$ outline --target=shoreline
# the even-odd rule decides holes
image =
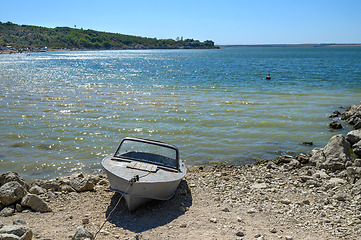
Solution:
[[[0,175],[0,233],[9,226],[23,227],[36,239],[84,239],[76,236],[77,232],[83,231],[92,236],[98,231],[111,211],[115,208],[110,221],[106,222],[96,239],[257,239],[357,239],[361,234],[361,153],[357,148],[361,143],[361,128],[357,128],[361,123],[361,102],[346,109],[341,118],[355,127],[346,137],[340,134],[334,135],[324,148],[315,148],[310,155],[300,154],[295,158],[286,154],[273,160],[266,160],[257,165],[229,166],[224,165],[202,166],[189,166],[187,174],[180,184],[174,197],[167,201],[151,201],[129,214],[124,199],[115,207],[121,195],[108,190],[108,181],[103,172],[96,175],[79,174],[48,180],[35,180],[27,184],[18,174],[9,172]],[[12,184],[24,189],[23,197],[12,202],[4,196]],[[37,199],[37,205],[25,200],[31,197]],[[334,113],[331,118],[340,117],[339,113]],[[352,157],[355,152],[359,155]]]

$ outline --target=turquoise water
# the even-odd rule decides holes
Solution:
[[[44,178],[101,168],[100,161],[104,156],[114,153],[121,139],[127,136],[139,137],[163,141],[176,145],[180,150],[181,158],[188,164],[202,164],[212,162],[240,165],[246,163],[251,163],[260,158],[274,158],[283,153],[308,152],[315,147],[323,147],[332,135],[339,133],[346,134],[350,128],[338,131],[329,131],[327,115],[343,106],[348,106],[361,101],[361,48],[353,47],[302,48],[294,47],[274,48],[228,48],[209,50],[168,50],[55,52],[24,54],[0,55],[0,171],[14,171],[26,178]],[[306,141],[312,141],[314,146],[302,145]],[[264,79],[270,72],[272,80]]]

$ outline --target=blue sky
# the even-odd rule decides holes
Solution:
[[[225,0],[191,1],[187,0],[179,1],[137,0],[133,1],[113,0],[94,1],[72,0],[53,1],[27,0],[14,0],[10,1],[0,0],[0,5],[2,9],[0,13],[0,22],[10,21],[17,24],[32,25],[50,27],[64,26],[95,30],[162,39],[182,37],[197,39],[201,41],[212,40],[218,45],[231,44],[275,44],[322,43],[361,43],[361,0],[304,0],[300,1],[292,0]]]

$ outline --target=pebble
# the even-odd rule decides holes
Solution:
[[[186,228],[187,227],[187,223],[183,223],[178,227],[182,228]]]
[[[210,222],[215,223],[217,223],[217,219],[216,218],[212,218],[211,217]]]
[[[186,211],[186,210],[183,206],[179,206],[179,210],[181,213],[185,213]]]
[[[26,223],[26,221],[21,219],[17,220],[14,220],[13,223],[15,225],[25,225]]]
[[[86,218],[82,219],[82,224],[84,225],[89,224],[89,218]]]
[[[242,231],[238,231],[236,234],[236,236],[243,237],[245,235]]]
[[[277,231],[275,228],[271,228],[270,231],[272,233],[276,233]]]
[[[247,213],[250,214],[257,213],[257,210],[254,208],[252,208],[248,210]]]
[[[279,201],[281,202],[281,203],[289,205],[287,204],[291,204],[291,201],[287,199],[283,199]]]
[[[221,210],[224,212],[230,212],[229,208],[226,206],[224,206],[224,208],[223,206]]]

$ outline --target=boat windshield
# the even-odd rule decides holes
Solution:
[[[178,149],[175,147],[170,145],[164,144],[157,142],[148,140],[136,139],[124,139],[113,157],[124,158],[139,161],[151,163],[168,167],[178,169]]]

